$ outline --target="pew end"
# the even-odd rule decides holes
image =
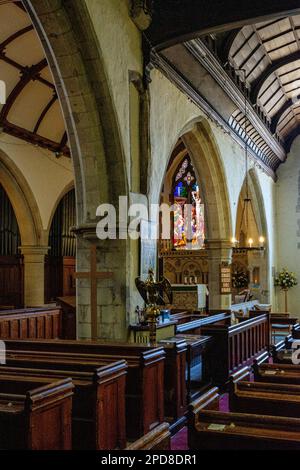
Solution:
[[[140,450],[171,450],[171,435],[168,423],[163,423],[156,427],[148,433],[136,441],[128,445],[125,450],[133,451]]]
[[[251,378],[251,370],[249,366],[245,366],[245,367],[236,372],[229,377],[228,389],[229,393],[229,407],[231,411],[234,409],[234,398],[236,386],[239,382],[244,381],[249,382]]]
[[[67,379],[51,383],[34,390],[26,392],[25,411],[29,418],[28,423],[28,433],[27,438],[28,448],[34,450],[72,450],[72,399],[74,391],[74,386],[71,377]]]

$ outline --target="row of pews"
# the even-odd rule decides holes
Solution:
[[[252,367],[247,366],[232,374],[229,381],[229,412],[222,411],[221,399],[218,388],[213,388],[189,406],[189,417],[188,438],[190,449],[253,450],[300,450],[300,366],[292,363],[292,351],[289,347],[297,338],[290,336],[272,348],[272,363],[264,361],[270,358],[265,354],[255,359]],[[297,336],[299,329],[296,324],[292,333]],[[253,373],[254,381],[250,379]]]
[[[166,449],[170,444],[170,434],[166,426],[160,426],[164,423],[163,384],[163,372],[165,353],[163,348],[149,348],[131,344],[117,345],[75,341],[21,341],[7,340],[6,345],[6,365],[0,367],[0,382],[3,386],[2,405],[0,420],[13,431],[9,438],[0,432],[0,448],[56,449],[125,449],[130,441],[135,447],[147,445]],[[55,400],[51,400],[50,406],[40,411],[41,417],[37,419],[35,426],[36,435],[26,444],[23,439],[19,444],[13,437],[18,426],[12,419],[15,408],[21,412],[21,395],[25,394],[27,401],[30,397],[44,395],[42,387],[47,386],[56,391],[57,405]],[[30,419],[34,413],[34,408],[28,406],[26,400],[22,403],[26,405]],[[69,429],[67,437],[61,433],[65,429]],[[27,430],[19,434],[26,437]],[[68,387],[68,397],[64,390]]]
[[[267,353],[269,346],[268,316],[262,315],[234,325],[227,313],[204,316],[176,312],[177,330],[176,341],[153,347],[141,344],[64,340],[60,339],[61,329],[61,312],[60,308],[45,308],[22,311],[3,312],[3,320],[10,323],[0,330],[0,339],[5,339],[7,364],[0,366],[0,429],[10,429],[7,433],[0,432],[0,448],[57,449],[149,449],[170,449],[170,428],[166,421],[184,424],[191,395],[187,389],[186,365],[191,358],[191,344],[195,344],[195,333],[200,333],[201,338],[210,338],[211,343],[206,375],[209,383],[223,388],[228,381],[229,377],[259,355]],[[14,438],[18,428],[18,439]]]
[[[64,319],[61,307],[55,306],[51,307],[31,308],[0,311],[0,337],[2,340],[9,339],[57,339],[63,337],[63,331]]]

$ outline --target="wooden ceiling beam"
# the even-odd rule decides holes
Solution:
[[[2,123],[7,117],[15,101],[24,89],[31,81],[36,79],[42,70],[47,66],[47,62],[45,58],[38,63],[30,67],[25,67],[22,73],[22,77],[21,78],[8,97],[6,103],[3,107],[0,114],[0,123]]]
[[[287,56],[283,57],[272,62],[272,64],[264,70],[262,74],[252,83],[250,97],[251,101],[253,105],[256,103],[261,89],[264,83],[271,74],[275,72],[280,68],[285,65],[290,64],[300,59],[300,50],[292,53]]]
[[[70,157],[70,151],[67,146],[61,147],[61,143],[58,143],[39,135],[32,132],[28,130],[11,123],[6,120],[4,120],[1,125],[2,125],[3,132],[26,141],[36,146],[42,147],[47,149],[57,154],[62,154],[66,156]]]
[[[22,73],[26,72],[26,68],[28,67],[25,67],[20,64],[7,56],[6,55],[4,51],[3,53],[0,49],[0,60],[1,60],[8,64],[17,69]],[[37,79],[36,80],[42,83],[46,86],[54,90],[55,90],[55,87],[53,83],[52,83],[40,76],[39,76],[35,78]]]
[[[54,95],[44,108],[38,120],[37,121],[33,132],[36,133],[37,133],[39,128],[42,123],[48,112],[57,100],[58,98],[57,94],[55,93]]]
[[[10,44],[17,39],[29,32],[33,30],[33,25],[29,25],[17,31],[10,36],[0,44],[0,51],[2,51]]]

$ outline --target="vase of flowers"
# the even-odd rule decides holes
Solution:
[[[287,314],[288,310],[288,303],[287,296],[288,290],[297,285],[298,283],[297,278],[294,272],[290,272],[285,268],[284,268],[276,275],[275,280],[275,286],[279,287],[280,289],[284,291],[285,295],[285,311]]]

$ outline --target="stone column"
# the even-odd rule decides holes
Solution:
[[[24,301],[25,307],[36,307],[44,305],[45,301],[44,296],[44,284],[45,262],[45,257],[48,252],[49,248],[48,246],[20,246],[21,252],[24,257]]]
[[[115,239],[117,240],[99,240],[96,235],[96,224],[90,223],[76,228],[77,244],[76,272],[90,272],[91,267],[90,256],[90,249],[92,244],[96,244],[97,248],[97,272],[113,272],[113,279],[102,279],[97,281],[97,336],[99,339],[126,340],[127,335],[126,318],[126,240]],[[77,322],[77,335],[79,339],[86,339],[91,338],[91,284],[90,279],[85,279],[77,278],[76,302]]]
[[[207,240],[207,247],[209,270],[209,282],[208,286],[209,292],[209,309],[229,309],[231,305],[232,301],[231,295],[221,295],[220,274],[220,267],[222,262],[231,263],[232,259],[232,246],[230,241],[224,240]]]

